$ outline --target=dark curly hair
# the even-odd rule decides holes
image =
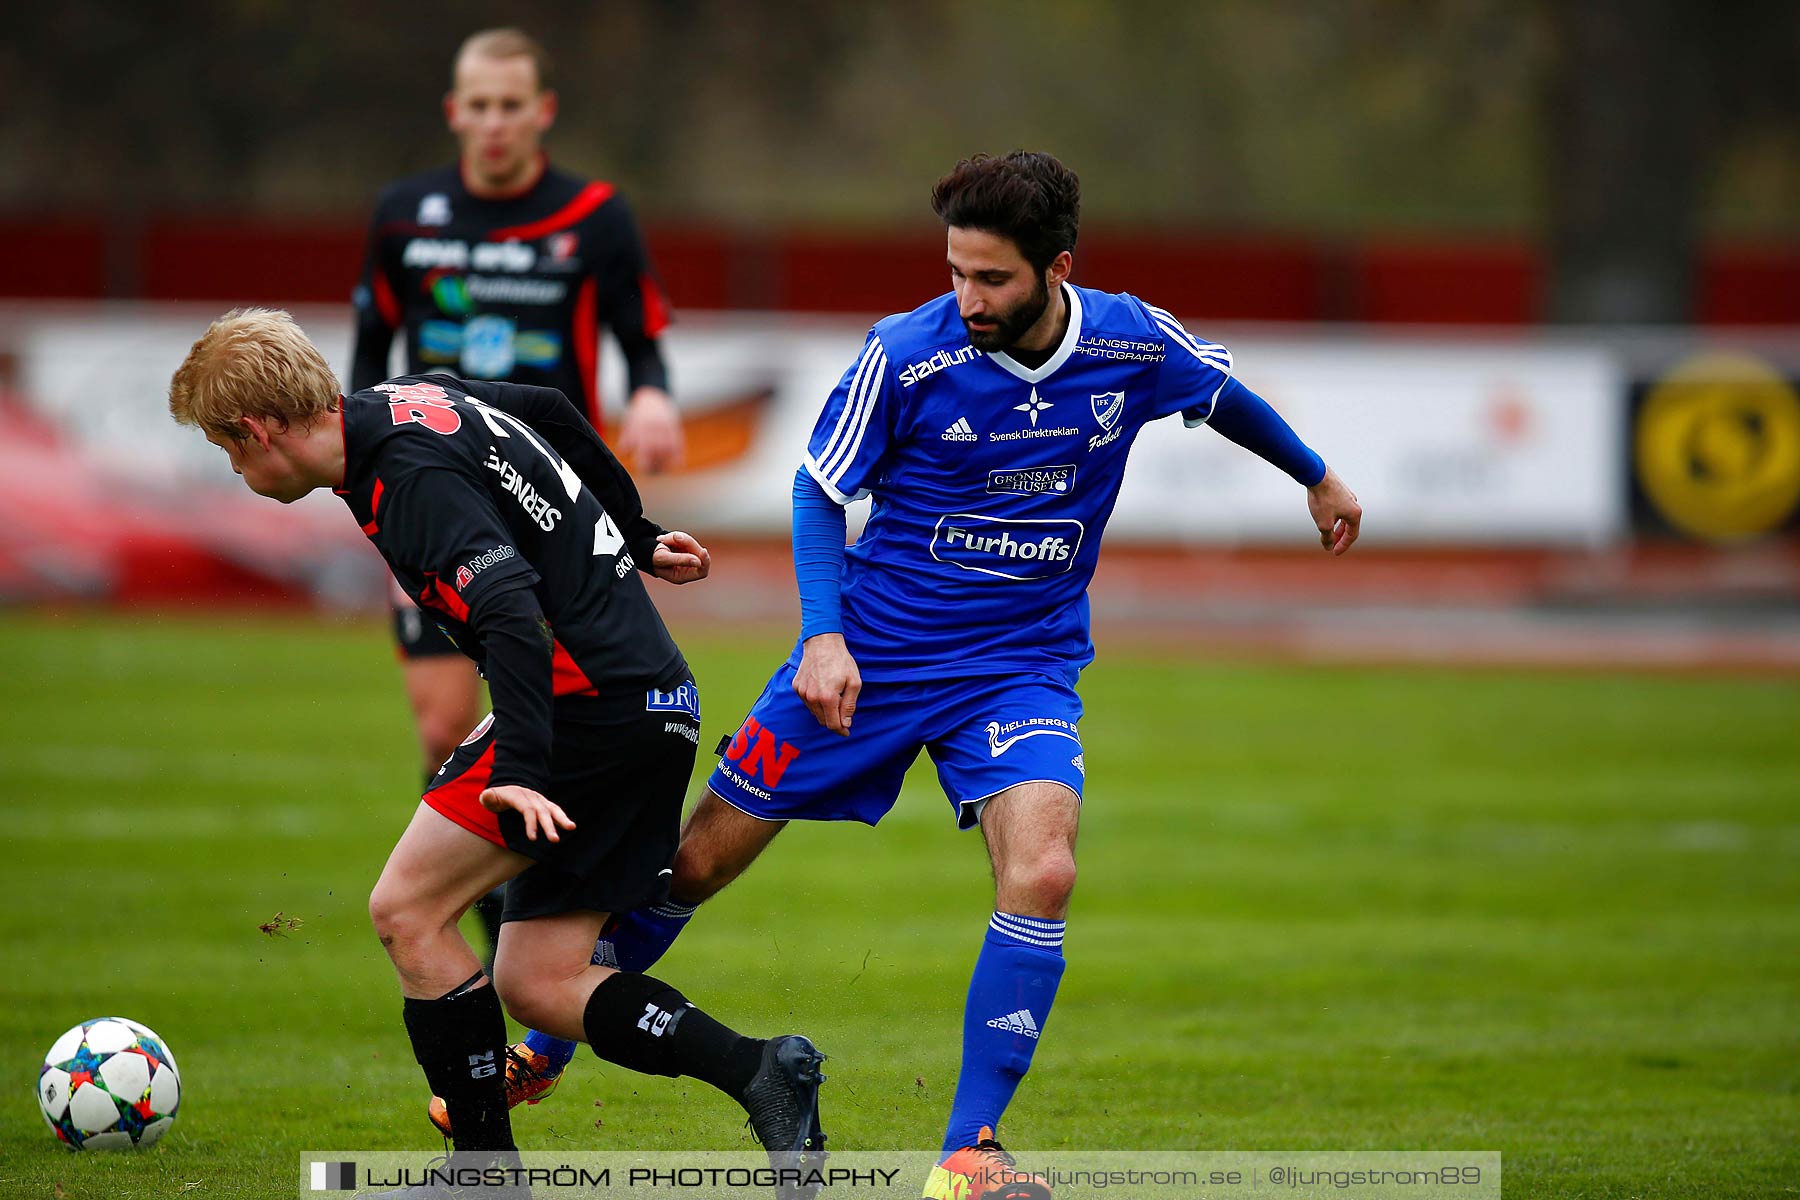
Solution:
[[[1061,251],[1074,251],[1079,233],[1080,183],[1077,174],[1047,153],[1016,150],[1002,157],[980,154],[960,161],[952,171],[938,180],[932,191],[932,209],[948,227],[977,229],[1009,238],[1038,272],[1043,272]]]

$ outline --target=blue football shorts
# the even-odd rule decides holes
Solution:
[[[769,682],[735,735],[725,742],[707,786],[722,799],[750,815],[767,820],[858,820],[874,826],[894,807],[905,774],[922,749],[929,752],[960,829],[975,827],[986,800],[1015,785],[1038,781],[1062,784],[1081,797],[1085,769],[1078,727],[1083,706],[1070,680],[1047,674],[941,680],[864,683],[847,738],[822,726],[792,689],[796,666],[785,663]]]

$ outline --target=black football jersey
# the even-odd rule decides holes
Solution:
[[[337,489],[401,587],[472,658],[482,663],[485,651],[474,628],[484,604],[508,588],[531,588],[552,636],[555,696],[620,694],[684,679],[686,664],[647,593],[637,568],[648,570],[660,528],[643,516],[634,484],[583,418],[561,394],[547,389],[422,374],[397,378],[344,398],[345,479]]]
[[[406,369],[557,388],[578,405],[596,429],[603,428],[597,374],[600,330],[610,327],[624,354],[631,388],[669,385],[657,338],[670,321],[669,309],[627,201],[610,183],[580,179],[547,166],[536,183],[516,197],[480,198],[467,191],[458,166],[452,165],[398,181],[383,192],[377,204],[355,302],[357,328],[350,387],[362,391],[386,377],[393,334],[404,331]]]

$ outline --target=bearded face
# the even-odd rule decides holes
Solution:
[[[1049,304],[1049,292],[1042,277],[1037,277],[1031,293],[1017,301],[1009,308],[984,314],[981,324],[967,317],[963,318],[972,346],[984,352],[1005,351],[1016,345],[1020,338],[1042,317]]]
[[[948,261],[960,316],[973,347],[984,352],[1005,351],[1015,346],[1039,322],[1049,307],[1050,295],[1045,272],[1035,269],[1009,237],[979,229],[952,227],[948,231]]]

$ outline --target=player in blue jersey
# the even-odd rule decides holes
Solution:
[[[952,293],[877,323],[820,415],[794,483],[793,547],[802,603],[801,637],[730,742],[684,830],[668,904],[629,913],[596,950],[598,957],[628,970],[646,970],[671,944],[695,908],[739,875],[790,819],[879,821],[896,801],[905,770],[926,749],[960,828],[980,827],[992,861],[996,899],[967,995],[961,1070],[943,1146],[926,1195],[976,1200],[1008,1160],[993,1132],[1033,1057],[1064,970],[1062,948],[1085,770],[1076,679],[1092,657],[1086,592],[1134,439],[1147,422],[1180,414],[1259,454],[1299,482],[1324,549],[1342,555],[1357,539],[1362,511],[1350,490],[1265,402],[1233,378],[1230,353],[1189,333],[1167,312],[1134,297],[1070,285],[1080,189],[1075,174],[1045,153],[967,159],[936,184],[932,205],[946,226]],[[864,534],[846,551],[844,505],[870,495],[874,503]]]

